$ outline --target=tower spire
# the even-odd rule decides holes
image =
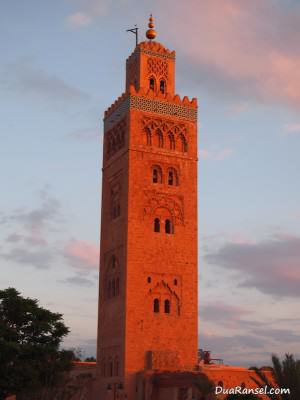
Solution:
[[[157,34],[157,33],[154,28],[154,25],[153,18],[152,14],[150,14],[148,26],[149,29],[146,32],[146,37],[150,40],[156,39],[155,38]]]

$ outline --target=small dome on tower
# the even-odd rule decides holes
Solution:
[[[154,26],[152,14],[151,13],[149,20],[148,26],[149,28],[146,32],[146,37],[150,40],[156,39],[155,38],[157,34],[154,28]]]

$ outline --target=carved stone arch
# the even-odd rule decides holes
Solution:
[[[174,135],[170,130],[167,135],[168,144],[168,148],[171,150],[175,150],[175,137]]]
[[[163,94],[166,94],[167,92],[167,82],[165,78],[164,77],[160,77],[158,83],[159,81],[159,92]]]
[[[115,297],[119,295],[120,293],[120,284],[121,274],[119,261],[117,257],[113,254],[110,258],[106,267],[104,281],[104,298],[107,300]]]
[[[168,129],[169,131],[169,124],[165,123],[167,122],[162,122],[161,127],[161,128],[165,133]]]
[[[180,151],[184,152],[184,153],[188,151],[188,145],[185,135],[184,136],[181,132],[179,136],[180,144]]]
[[[179,184],[179,178],[177,170],[173,167],[169,167],[167,171],[167,184],[170,186],[178,186]]]
[[[154,301],[159,302],[159,312],[177,316],[180,315],[180,309],[181,305],[179,296],[175,291],[171,289],[167,282],[161,280],[155,284],[152,288],[150,288],[147,295],[149,299],[152,303],[152,306],[156,306],[155,305]],[[167,309],[166,307],[167,304]]]
[[[114,374],[112,375],[117,376],[119,376],[120,370],[120,365],[119,358],[120,357],[116,356],[114,358]]]
[[[163,181],[163,174],[161,166],[157,164],[153,165],[152,165],[151,169],[152,179],[152,183],[156,183],[161,184]]]
[[[164,208],[168,210],[170,215],[172,215],[172,223],[180,225],[184,225],[184,200],[182,196],[175,194],[169,194],[163,193],[154,189],[152,190],[145,190],[144,193],[145,197],[144,206],[142,210],[141,209],[143,219],[148,217],[153,221],[155,217],[155,213],[157,209]]]
[[[152,142],[152,137],[151,130],[147,127],[146,126],[143,130],[143,144],[149,146],[151,146]]]
[[[159,128],[157,128],[154,133],[154,139],[153,137],[154,146],[161,148],[165,147],[164,146],[164,138],[163,131]]]
[[[157,79],[155,75],[154,74],[150,74],[152,75],[149,75],[148,80],[149,84],[148,89],[155,92],[157,91]]]
[[[163,232],[169,234],[173,234],[174,232],[174,225],[175,219],[171,209],[168,208],[167,204],[161,204],[153,210],[153,218],[154,224],[157,219],[159,220],[160,228],[159,232]]]

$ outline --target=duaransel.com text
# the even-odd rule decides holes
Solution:
[[[276,394],[274,395],[283,394],[290,394],[290,389],[288,388],[271,388],[267,386],[254,388],[246,388],[239,386],[234,387],[230,388],[225,388],[221,386],[216,386],[215,389],[215,394],[243,394],[248,395],[246,394],[263,395],[269,395]]]

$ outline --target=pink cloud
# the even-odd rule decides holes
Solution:
[[[269,294],[273,296],[298,297],[300,294],[299,289],[300,275],[299,271],[300,263],[300,237],[286,235],[275,235],[267,240],[259,242],[239,243],[228,242],[224,243],[222,247],[206,256],[208,262],[228,270],[233,270],[240,273],[240,278],[237,282],[239,287],[255,288],[265,294]]]
[[[204,315],[204,319],[209,320],[225,320],[228,322],[237,321],[251,312],[247,309],[239,306],[231,305],[222,302],[214,302],[203,306],[202,309]],[[201,311],[200,314],[201,316]]]
[[[94,20],[96,18],[102,17],[106,15],[108,11],[110,5],[108,0],[70,0],[70,3],[74,3],[74,6],[80,8],[73,13],[66,17],[66,22],[68,26],[75,28],[83,28],[91,24]]]
[[[300,123],[289,123],[291,124],[287,124],[284,126],[283,135],[288,136],[286,135],[295,134],[299,134],[300,132]]]
[[[92,22],[90,17],[84,13],[82,12],[77,12],[68,16],[66,20],[68,26],[75,28],[80,28],[88,25]]]
[[[176,48],[182,57],[186,56],[190,64],[208,66],[210,70],[226,79],[237,83],[247,96],[252,96],[270,101],[275,101],[300,108],[300,54],[298,46],[300,35],[300,7],[292,6],[284,6],[271,0],[262,1],[258,0],[238,2],[234,0],[204,0],[200,2],[190,0],[186,3],[177,3],[175,13],[169,13],[169,7],[174,3],[168,0],[163,3],[160,18],[169,22],[163,27],[173,48]],[[178,33],[174,36],[174,26]]]
[[[97,269],[99,264],[99,247],[94,244],[83,241],[79,241],[73,240],[66,246],[64,250],[64,254],[69,260],[72,266],[76,267],[75,268],[84,270],[87,269]]]

